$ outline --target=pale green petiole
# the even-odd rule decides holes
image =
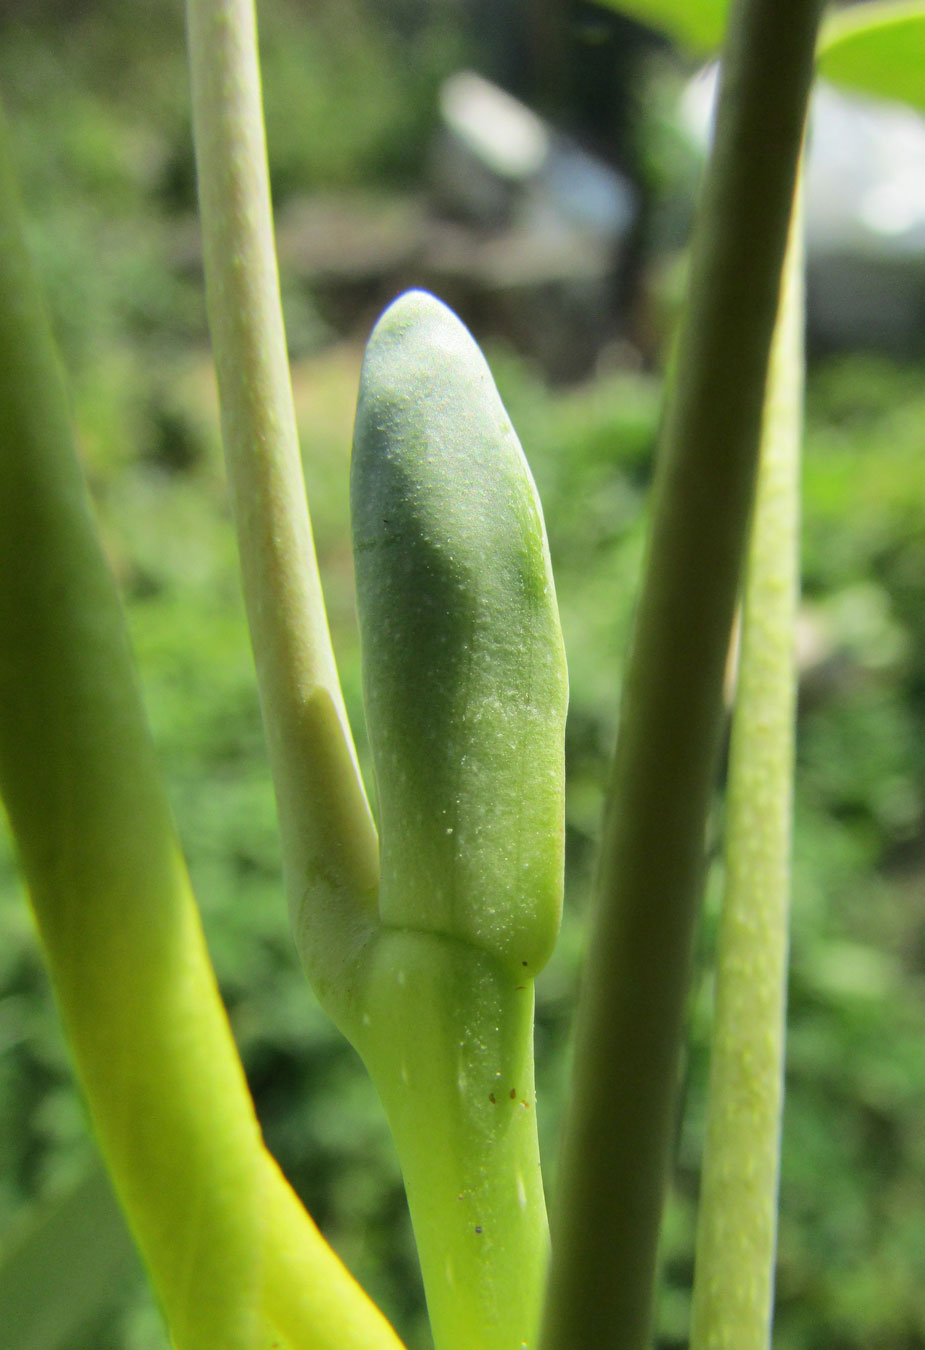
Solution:
[[[318,997],[362,1055],[384,1101],[403,1167],[437,1350],[517,1350],[533,1341],[548,1244],[536,1133],[532,1059],[533,977],[549,955],[558,925],[562,888],[564,665],[544,532],[532,480],[480,354],[458,321],[430,297],[405,298],[380,325],[366,360],[361,409],[389,403],[398,443],[425,449],[418,504],[434,529],[432,541],[416,533],[411,509],[395,545],[421,549],[411,592],[379,587],[391,546],[357,587],[360,612],[376,613],[363,632],[366,690],[383,826],[383,882],[380,889],[378,846],[359,776],[331,653],[299,463],[274,258],[252,6],[249,0],[188,0],[195,133],[210,315],[247,606],[280,815],[284,865],[297,946]],[[390,641],[412,613],[409,595],[446,622],[463,659],[445,670],[423,640],[437,631],[414,618],[397,644]],[[425,597],[434,576],[420,560],[433,543],[446,549],[437,592]],[[475,480],[493,497],[486,515],[466,490]],[[484,459],[464,461],[472,427]],[[400,659],[387,670],[376,661],[389,650]],[[355,532],[365,497],[354,490]],[[410,504],[394,484],[391,508]],[[387,331],[399,340],[383,363]],[[376,549],[375,527],[359,541]],[[429,472],[442,457],[450,472]],[[405,376],[420,386],[411,398]]]
[[[279,815],[284,871],[294,931],[305,967],[332,1015],[340,1017],[346,992],[332,972],[348,962],[375,922],[378,869],[376,836],[359,774],[330,641],[303,482],[279,294],[266,159],[253,0],[188,0],[187,14],[195,141],[209,313],[228,471],[238,535],[245,597]]]
[[[691,1350],[768,1350],[771,1330],[783,1073],[789,902],[795,686],[794,630],[798,588],[799,474],[803,384],[803,299],[801,214],[797,206],[792,223],[766,397],[757,493],[747,572],[738,685],[732,733],[726,816],[726,881],[718,943],[707,1132],[699,1206]]]

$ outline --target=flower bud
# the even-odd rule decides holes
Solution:
[[[445,305],[423,292],[408,292],[384,313],[370,339],[362,369],[351,474],[351,507],[366,711],[376,777],[381,848],[380,916],[385,925],[437,933],[483,948],[521,975],[534,975],[550,955],[560,921],[563,871],[564,726],[567,700],[567,672],[544,525],[534,481],[486,364],[469,332]]]

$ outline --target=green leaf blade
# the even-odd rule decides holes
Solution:
[[[925,4],[920,0],[896,0],[892,3],[877,2],[859,5],[836,15],[824,26],[819,45],[819,71],[825,78],[860,93],[887,100],[903,102],[925,112]]]
[[[699,55],[715,51],[719,46],[725,29],[730,0],[598,0],[604,7],[625,14],[654,29],[663,33],[682,46]]]

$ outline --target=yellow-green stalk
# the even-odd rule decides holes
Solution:
[[[398,1340],[321,1239],[267,1158],[206,948],[143,712],[116,588],[98,540],[75,450],[61,374],[24,241],[4,129],[0,125],[0,789],[11,821],[54,989],[101,1149],[167,1317],[176,1350],[297,1350],[348,1343],[319,1327],[314,1334],[287,1307],[299,1298],[280,1256],[281,1233],[311,1258],[297,1275],[299,1285],[318,1283],[333,1327],[341,1311],[355,1350],[394,1350]]]

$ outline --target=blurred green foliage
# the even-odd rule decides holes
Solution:
[[[380,1109],[356,1057],[314,1005],[287,932],[274,817],[224,485],[192,221],[193,195],[180,5],[108,2],[83,7],[36,0],[0,10],[0,83],[12,117],[24,197],[66,367],[102,532],[125,596],[146,698],[216,966],[269,1144],[329,1238],[415,1348],[429,1344],[398,1167]],[[805,479],[804,588],[791,1008],[775,1344],[781,1350],[911,1350],[925,1339],[925,860],[925,372],[852,356],[811,372]],[[537,1041],[542,1140],[552,1189],[585,906],[616,716],[622,657],[636,589],[660,392],[657,378],[617,372],[570,391],[549,392],[538,373],[507,349],[488,355],[538,481],[547,519],[570,665],[567,913],[560,945],[539,986]],[[419,163],[431,121],[435,85],[458,43],[444,7],[391,6],[391,26],[371,0],[268,0],[261,7],[272,172],[278,194],[360,182],[399,186]],[[0,836],[0,1241],[83,1171],[92,1149],[6,835]],[[349,437],[361,355],[359,341],[312,351],[295,364],[294,379],[316,534],[348,705],[366,764],[347,522]],[[660,1350],[681,1350],[685,1332],[709,1034],[712,938],[722,877],[713,862],[691,998],[691,1033],[677,1171],[665,1238]],[[166,1350],[163,1328],[138,1275],[123,1281],[111,1307],[66,1350]],[[303,331],[312,297],[292,287],[286,294]]]

